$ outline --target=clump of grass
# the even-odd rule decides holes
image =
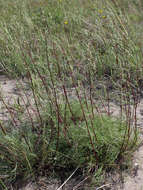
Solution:
[[[122,165],[124,158],[134,150],[137,144],[137,139],[138,135],[136,111],[138,103],[138,94],[140,90],[142,78],[142,54],[140,50],[140,45],[131,37],[136,36],[135,30],[130,25],[131,21],[124,11],[119,2],[111,1],[78,1],[58,0],[46,1],[21,1],[23,5],[19,7],[19,0],[12,3],[8,0],[6,5],[3,0],[1,3],[8,12],[8,17],[6,17],[5,12],[0,12],[0,27],[0,66],[2,70],[10,76],[18,78],[25,76],[28,81],[32,93],[33,105],[33,116],[24,102],[25,111],[26,109],[28,116],[24,111],[20,112],[20,100],[14,106],[15,113],[13,113],[3,98],[1,97],[3,103],[11,117],[12,122],[7,128],[6,124],[0,124],[0,176],[2,185],[15,182],[19,177],[35,176],[40,172],[48,171],[49,173],[63,171],[65,175],[76,168],[78,168],[82,174],[87,173],[99,172],[98,178],[103,171],[110,170]],[[121,112],[121,117],[124,110],[126,116],[126,120],[114,118],[110,117],[110,98],[112,95],[108,82],[113,89],[117,89]],[[102,95],[96,96],[97,89],[96,84],[99,80],[103,83]],[[100,105],[105,108],[107,115],[101,114],[101,109],[98,104],[100,99]],[[134,115],[131,115],[131,99],[134,110]],[[75,93],[73,97],[69,94],[69,90]],[[130,9],[126,3],[126,10]],[[134,126],[130,125],[133,119]],[[10,22],[6,18],[11,18]],[[108,85],[103,85],[105,81]],[[26,97],[28,102],[30,97]]]
[[[126,124],[117,119],[106,116],[95,115],[91,122],[90,111],[85,110],[86,123],[80,105],[77,101],[71,104],[72,115],[68,107],[65,111],[65,105],[61,105],[60,111],[62,116],[65,117],[60,123],[60,127],[57,118],[57,116],[53,114],[50,118],[44,116],[43,127],[37,125],[35,131],[29,123],[24,123],[17,129],[6,130],[5,133],[1,131],[0,136],[0,162],[1,166],[0,168],[1,178],[8,183],[15,182],[15,180],[21,177],[26,177],[30,175],[36,175],[42,170],[48,169],[48,172],[57,171],[61,170],[66,172],[65,176],[72,170],[78,167],[80,171],[102,168],[103,170],[116,168],[116,166],[124,157],[128,152],[133,150],[135,135],[134,133],[131,134],[129,139],[124,137],[127,128]],[[123,141],[128,144],[125,149],[121,149]],[[38,127],[42,128],[42,132],[40,135]],[[85,109],[87,105],[83,105]],[[48,116],[50,113],[46,112]]]

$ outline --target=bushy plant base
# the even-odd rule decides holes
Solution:
[[[125,135],[128,128],[125,123],[117,119],[107,116],[95,115],[92,119],[89,111],[85,110],[85,118],[84,118],[78,102],[72,104],[72,112],[74,115],[74,119],[68,108],[66,111],[66,118],[64,122],[59,125],[54,114],[51,120],[46,119],[42,126],[38,126],[34,129],[27,123],[23,123],[20,128],[16,129],[7,130],[6,134],[1,132],[0,135],[0,172],[2,179],[7,182],[14,182],[18,178],[22,176],[23,178],[30,175],[35,175],[41,171],[47,170],[49,173],[55,171],[55,172],[60,170],[64,172],[66,177],[72,171],[77,168],[87,174],[89,170],[97,171],[100,167],[103,171],[113,169],[122,165],[121,160],[132,150],[132,148],[136,146],[135,139],[135,133],[129,135],[129,140]],[[61,105],[61,113],[64,113]]]

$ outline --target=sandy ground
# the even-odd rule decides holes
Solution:
[[[135,152],[134,157],[133,163],[134,167],[133,173],[131,173],[131,175],[126,177],[124,181],[125,181],[124,186],[124,190],[143,190],[143,147],[141,147],[138,149],[139,150]]]
[[[10,115],[9,113],[5,108],[4,103],[8,105],[10,108],[10,105],[14,105],[15,101],[17,102],[20,97],[24,101],[20,101],[23,102],[21,106],[25,106],[26,105],[30,106],[30,102],[29,104],[26,96],[31,97],[31,93],[28,89],[28,87],[27,83],[21,80],[19,80],[20,89],[17,84],[16,80],[12,80],[1,74],[0,79],[0,120],[4,121],[9,119]],[[123,190],[143,190],[143,146],[142,146],[135,152],[133,162],[133,172],[125,177],[123,187],[121,188],[116,187],[118,188],[116,189]],[[18,189],[20,190],[45,190],[56,190],[61,185],[59,181],[55,180],[51,182],[48,181],[46,187],[45,184],[45,179],[40,178],[42,179],[39,179],[39,183],[43,184],[43,186],[39,187],[35,184],[31,182],[28,183],[25,187],[21,188]],[[137,125],[141,130],[143,127],[143,98],[138,105],[137,110]],[[115,116],[119,116],[120,114],[120,107],[114,104],[115,103],[110,103],[110,109],[111,115]],[[75,188],[79,182],[76,185],[70,179],[69,182],[61,189],[67,190],[71,190]],[[106,187],[102,187],[104,188],[99,188],[102,189],[106,189]],[[76,186],[75,187],[72,185],[70,184],[74,184]],[[24,96],[23,89],[25,93],[25,95]],[[112,189],[112,187],[108,189]],[[2,100],[3,98],[4,102]],[[32,109],[31,112],[32,114]],[[44,182],[41,181],[43,180]]]

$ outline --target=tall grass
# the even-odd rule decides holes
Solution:
[[[1,70],[10,77],[14,77],[18,80],[19,77],[26,78],[33,95],[29,98],[24,90],[25,99],[21,96],[11,110],[8,105],[1,94],[1,100],[10,115],[10,124],[1,122],[0,126],[1,130],[0,135],[0,177],[5,184],[14,183],[19,177],[36,176],[41,170],[44,176],[45,169],[48,173],[63,171],[65,179],[70,172],[76,168],[87,175],[101,170],[114,169],[123,164],[126,157],[130,155],[137,145],[138,138],[136,111],[142,84],[142,52],[140,48],[140,43],[135,40],[138,35],[135,31],[132,19],[132,12],[126,0],[125,7],[121,6],[119,1],[86,1],[82,0],[78,1],[57,0],[47,1],[1,1],[0,22],[0,56]],[[119,104],[121,109],[121,118],[112,118],[110,111],[110,100]],[[130,5],[134,11],[141,1],[136,4],[132,1]],[[34,103],[28,108],[25,101],[29,102],[30,98]],[[19,83],[19,88],[23,88],[23,83]],[[23,104],[25,111],[20,111]],[[131,105],[133,105],[133,112],[131,112]],[[140,21],[140,15],[136,15]],[[113,90],[117,96],[113,96]],[[104,107],[105,115],[102,114]]]

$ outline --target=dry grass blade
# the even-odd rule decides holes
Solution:
[[[99,190],[105,188],[103,187],[107,187],[111,185],[112,184],[107,184],[103,185],[97,188],[96,190]]]
[[[61,190],[63,187],[71,178],[79,168],[78,166],[74,171],[67,179],[68,180],[64,180],[66,181],[57,189],[55,190]]]

